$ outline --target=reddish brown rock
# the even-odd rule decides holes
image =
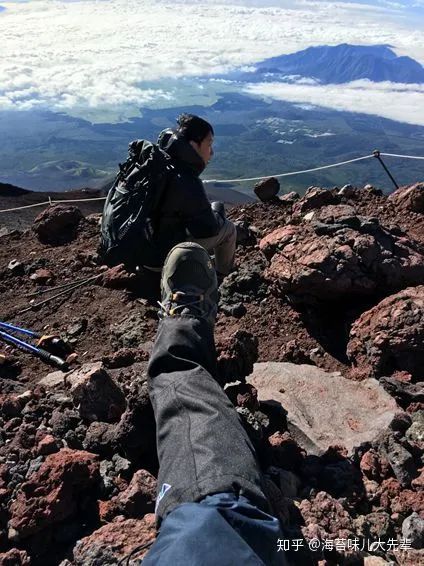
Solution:
[[[380,502],[381,506],[385,509],[391,509],[391,501],[395,498],[400,494],[402,488],[400,483],[397,479],[393,478],[389,478],[383,481],[378,491],[378,494],[380,498]]]
[[[412,479],[411,486],[414,488],[418,490],[420,490],[424,489],[424,469],[423,467],[420,471],[420,475],[418,476],[413,480]]]
[[[402,514],[404,516],[410,515],[412,512],[416,512],[424,519],[424,491],[419,491],[405,490],[401,491],[399,495],[393,499],[391,506],[393,512]]]
[[[140,349],[134,348],[122,348],[117,351],[111,354],[104,357],[102,361],[105,367],[112,369],[116,368],[120,368],[129,366],[139,361],[148,361],[149,356],[148,353]]]
[[[156,479],[146,470],[138,470],[135,473],[129,485],[125,490],[108,502],[101,502],[100,514],[102,521],[110,521],[115,515],[123,515],[129,518],[142,518],[146,513],[150,513],[154,511],[157,487]]]
[[[302,214],[311,210],[320,208],[326,205],[335,204],[339,202],[337,197],[333,193],[328,190],[317,187],[309,187],[304,196],[294,205],[293,212],[298,214]]]
[[[381,472],[380,463],[378,455],[374,450],[369,450],[362,456],[360,464],[360,468],[362,472],[368,479],[375,480],[379,480]]]
[[[45,456],[55,453],[59,450],[59,446],[57,440],[51,435],[47,435],[40,440],[37,446],[37,454]]]
[[[10,507],[9,536],[12,540],[18,540],[26,538],[70,517],[76,513],[80,496],[94,487],[99,480],[99,465],[96,455],[82,451],[71,450],[66,448],[53,455],[48,456],[38,471],[33,474],[22,486]]]
[[[54,278],[52,272],[46,269],[37,269],[30,277],[30,279],[34,282],[38,284],[45,284]]]
[[[259,182],[254,186],[254,191],[257,196],[261,201],[266,202],[274,199],[279,192],[280,186],[278,179],[274,177],[270,177]]]
[[[33,225],[33,229],[42,243],[51,244],[58,244],[68,242],[75,238],[77,229],[83,217],[82,213],[77,207],[70,205],[63,205],[59,204],[48,207],[37,216]]]
[[[400,566],[421,566],[424,562],[424,549],[418,550],[413,549],[409,548],[406,550],[401,550],[396,553],[396,557],[397,561]]]
[[[300,503],[299,508],[306,525],[317,524],[329,534],[334,534],[342,538],[347,538],[347,534],[353,532],[353,525],[352,520],[348,513],[338,501],[325,492],[320,492],[311,500],[304,500]]]
[[[388,197],[389,201],[393,203],[396,207],[408,212],[424,213],[424,183],[417,183],[411,186],[402,187],[397,190]]]
[[[155,518],[153,514],[148,514],[142,520],[136,519],[118,520],[102,527],[87,537],[78,542],[73,551],[74,561],[74,566],[93,566],[96,564],[115,564],[130,554],[141,545],[155,540],[156,535],[155,522]],[[134,555],[134,558],[142,558],[146,553],[148,549]]]
[[[239,330],[229,336],[218,336],[216,340],[218,371],[221,382],[232,382],[238,380],[244,381],[245,377],[252,373],[254,364],[257,360],[258,356],[258,341],[256,337],[247,331]]]
[[[136,277],[134,273],[130,273],[126,271],[123,264],[120,264],[109,269],[104,273],[102,278],[103,286],[114,289],[122,289],[128,287],[133,281]]]
[[[22,404],[20,400],[19,400],[17,396],[6,396],[2,399],[0,399],[0,411],[3,416],[8,417],[15,417],[20,415],[22,410]]]
[[[285,204],[294,204],[298,199],[299,201],[300,196],[297,192],[293,191],[290,192],[285,194],[279,197],[280,201],[284,203]]]
[[[362,315],[354,324],[350,333],[350,339],[347,349],[347,354],[354,365],[361,368],[367,375],[375,377],[390,376],[395,370],[404,370],[418,378],[423,376],[424,358],[424,285],[412,287],[386,298],[373,308]]]
[[[316,215],[313,219],[324,223],[333,224],[337,222],[344,222],[348,224],[350,222],[354,225],[355,223],[356,211],[354,207],[350,205],[342,204],[336,205],[328,205],[320,208]]]
[[[245,383],[233,386],[234,388],[230,387],[225,390],[230,399],[235,406],[242,407],[246,408],[253,412],[259,410],[259,402],[257,396],[257,391],[252,385]]]
[[[380,226],[377,220],[363,217],[347,217],[328,222],[316,222],[299,225],[289,225],[276,230],[261,240],[260,248],[271,262],[265,273],[266,278],[280,293],[297,295],[305,300],[310,296],[320,299],[333,300],[386,293],[407,286],[421,283],[424,279],[424,248],[418,243],[406,238],[394,229],[390,231]]]
[[[125,396],[120,388],[103,368],[94,367],[85,372],[84,368],[75,371],[69,379],[72,379],[73,384],[70,392],[82,418],[89,421],[117,422],[125,411],[126,405]]]
[[[32,563],[26,551],[14,548],[4,553],[0,553],[0,566],[28,566]]]
[[[272,232],[260,240],[259,249],[263,252],[266,257],[271,258],[279,249],[284,249],[285,245],[292,241],[293,237],[297,234],[298,228],[293,225],[289,225],[277,229]]]

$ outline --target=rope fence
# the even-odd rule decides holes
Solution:
[[[292,176],[316,171],[340,166],[374,157],[374,154],[356,158],[349,160],[328,165],[321,166],[309,169],[301,170],[292,172],[269,175],[258,177],[229,179],[225,180],[215,179],[208,180],[204,180],[203,183],[230,183],[251,181],[255,181],[270,177],[278,178]]]
[[[258,177],[226,179],[213,179],[203,180],[203,184],[214,183],[239,183],[253,181],[257,181],[271,177],[280,178],[303,174],[336,167],[373,158],[377,158],[381,161],[381,156],[408,159],[424,160],[424,156],[415,156],[385,153],[375,150],[372,154],[344,161],[308,169],[271,175],[266,175]],[[51,198],[47,201],[24,206],[5,209],[0,210],[0,213],[12,212],[31,208],[56,204],[63,203],[72,203],[96,201],[105,201],[106,197],[100,197],[84,199],[63,199],[55,200]],[[394,186],[398,187],[396,182]],[[389,175],[392,180],[394,179]]]

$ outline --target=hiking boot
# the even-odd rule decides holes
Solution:
[[[216,274],[210,257],[207,251],[198,244],[190,242],[184,242],[175,246],[168,254],[162,272],[161,287],[160,318],[182,316],[203,318],[213,324],[216,319],[218,295]]]

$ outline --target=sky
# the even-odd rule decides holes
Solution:
[[[85,117],[93,114],[93,109],[118,112],[122,121],[138,114],[140,106],[161,102],[172,107],[176,89],[169,89],[167,81],[185,77],[205,76],[251,65],[265,58],[297,51],[313,45],[348,43],[359,44],[391,44],[398,55],[409,55],[424,65],[424,0],[397,1],[367,0],[329,2],[321,0],[101,0],[0,0],[0,70],[0,110],[47,108]],[[246,86],[249,92],[278,99],[322,105],[344,110],[357,110],[424,126],[424,94],[422,85],[373,84],[363,80],[347,85],[328,86],[267,84]]]

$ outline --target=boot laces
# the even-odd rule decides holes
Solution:
[[[204,301],[204,294],[187,293],[183,291],[177,291],[171,295],[171,299],[167,303],[158,302],[162,310],[162,315],[166,316],[191,315],[197,313],[198,316],[204,316],[204,309],[202,308]]]

